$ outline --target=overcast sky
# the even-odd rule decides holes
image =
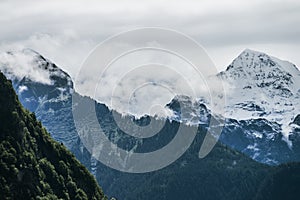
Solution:
[[[220,70],[224,69],[243,49],[248,48],[265,52],[282,59],[288,60],[300,67],[300,0],[225,0],[221,1],[213,0],[177,1],[172,0],[166,1],[98,1],[69,1],[65,0],[53,1],[23,1],[1,0],[0,5],[0,22],[1,28],[0,35],[1,41],[0,50],[5,51],[25,46],[34,49],[55,62],[74,76],[83,60],[94,47],[109,36],[135,28],[153,26],[174,29],[192,37],[204,47]]]
[[[33,49],[51,60],[70,74],[74,80],[84,60],[94,48],[98,44],[109,37],[118,33],[142,27],[158,27],[176,30],[193,38],[205,49],[217,67],[218,71],[224,70],[231,62],[235,58],[246,48],[264,52],[268,54],[293,63],[300,67],[300,0],[196,0],[192,1],[158,0],[145,1],[137,0],[133,1],[123,0],[118,1],[114,0],[106,1],[97,0],[93,1],[65,0],[38,1],[32,0],[24,1],[2,0],[0,4],[0,23],[1,27],[0,36],[0,52],[22,49],[24,47]],[[172,97],[173,93],[166,95],[166,91],[152,89],[152,96],[148,102],[144,102],[151,89],[145,89],[143,94],[138,113],[143,114],[152,105],[166,105]],[[129,91],[129,87],[121,87],[126,91],[121,90],[119,97],[121,103],[129,101],[124,96],[134,96],[140,89],[135,88],[139,79],[135,78],[135,82],[128,83],[135,91]],[[99,93],[101,96],[99,100],[108,104],[111,98],[110,93],[114,85],[106,85]],[[168,84],[178,86],[182,85],[180,81],[172,81],[170,77]],[[86,85],[82,91],[93,89],[90,85]],[[136,105],[139,98],[131,102]],[[147,75],[158,71],[155,69]]]

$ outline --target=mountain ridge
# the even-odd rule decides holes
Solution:
[[[37,118],[41,120],[55,139],[65,144],[95,176],[100,184],[104,189],[105,193],[119,197],[128,197],[129,199],[137,194],[142,195],[142,190],[136,189],[139,186],[129,182],[135,180],[132,176],[120,173],[107,167],[93,158],[84,146],[79,138],[73,121],[72,110],[72,100],[70,92],[65,99],[59,99],[59,92],[51,98],[46,97],[48,91],[45,89],[41,96],[37,97],[38,106],[33,111],[37,113]],[[258,117],[253,116],[251,119],[226,119],[225,126],[220,138],[220,141],[227,146],[250,157],[255,160],[270,165],[277,165],[292,161],[300,161],[300,156],[297,152],[300,146],[300,139],[297,135],[297,130],[289,139],[293,141],[294,146],[290,149],[286,142],[282,140],[282,133],[281,124]],[[115,123],[112,113],[118,114],[116,111],[110,110],[107,106],[87,97],[80,96],[76,91],[71,91],[86,101],[91,101],[95,106],[99,123],[112,141],[120,147],[129,150],[133,149],[138,150],[142,149],[152,151],[166,144],[173,137],[173,133],[180,121],[193,126],[199,126],[199,134],[205,134],[208,128],[209,119],[213,116],[210,110],[209,104],[204,99],[200,99],[196,102],[188,97],[179,98],[167,105],[177,112],[179,117],[167,121],[165,129],[158,136],[151,138],[155,141],[141,140],[135,140],[131,137],[128,137]],[[181,162],[191,165],[195,167],[198,162],[192,153],[196,152],[194,146],[194,151],[190,151],[174,164],[176,171],[180,171]],[[251,112],[259,110],[255,103],[251,102],[241,102],[245,104],[238,105],[240,110],[244,108]],[[129,116],[123,116],[125,120],[132,120],[139,124],[147,123],[148,120],[158,120],[150,116],[139,119]],[[166,174],[171,174],[167,169],[160,172],[153,173],[155,182],[159,180],[163,177],[167,178]],[[179,113],[180,108],[175,102],[183,99],[183,106],[186,106],[190,113]],[[146,181],[148,176],[135,176],[140,182],[150,184]],[[32,84],[29,89],[34,90],[42,86],[39,84]],[[192,167],[191,171],[195,170],[196,175],[202,174]],[[222,146],[221,151],[223,156],[226,148]],[[140,191],[135,194],[129,193],[133,190]],[[211,159],[214,163],[216,158],[212,155]],[[230,168],[232,164],[229,158],[226,162],[230,163]],[[192,157],[193,159],[189,162],[194,164],[189,164],[188,159]],[[168,185],[169,191],[174,191]],[[184,177],[179,177],[182,182]],[[199,139],[195,146],[199,145]],[[221,177],[225,175],[219,172]],[[182,187],[184,187],[181,183],[177,183]],[[127,186],[121,185],[126,182]],[[156,188],[158,191],[165,190]],[[184,170],[180,172],[184,175]],[[247,159],[246,163],[251,162]],[[25,90],[22,94],[26,94]],[[169,134],[162,134],[167,132]]]
[[[293,136],[294,132],[297,132],[297,124],[292,123],[299,113],[297,109],[300,109],[300,99],[288,96],[268,97],[268,95],[260,96],[265,93],[259,86],[262,82],[261,78],[258,78],[259,84],[252,80],[255,77],[235,69],[252,68],[257,68],[258,73],[263,68],[282,68],[282,64],[286,64],[285,68],[293,69],[296,75],[293,79],[300,77],[300,73],[293,64],[285,61],[281,61],[264,53],[247,49],[242,52],[224,72],[221,72],[217,75],[222,77],[225,82],[232,86],[230,95],[227,95],[227,104],[225,110],[225,114],[228,124],[225,128],[223,135],[230,135],[226,132],[234,132],[235,130],[230,127],[230,119],[235,120],[250,121],[264,119],[268,120],[266,127],[272,124],[274,133],[269,133],[264,140],[274,139],[274,134],[280,134],[290,149],[285,151],[292,151],[293,145],[293,140],[298,137]],[[71,102],[71,96],[74,91],[72,81],[68,75],[65,75],[66,80],[72,82],[66,86],[71,86],[69,90],[61,90],[57,85],[50,85],[33,81],[24,82],[22,85],[18,84],[13,84],[20,97],[21,102],[28,108],[36,113],[40,120],[42,120],[50,132],[57,133],[53,135],[55,139],[66,144],[69,149],[77,145],[76,132],[74,128],[68,128],[63,124],[72,124],[68,127],[74,127],[72,120],[65,121],[65,119],[72,119]],[[199,124],[208,124],[210,115],[215,115],[211,112],[209,102],[202,98],[194,100],[189,97],[182,98],[178,96],[173,99],[182,103],[186,110],[192,111],[189,113],[181,113],[169,118],[170,120],[174,120],[195,126]],[[237,138],[244,137],[254,134],[256,138],[254,143],[245,144],[239,150],[244,152],[253,151],[250,157],[255,158],[257,154],[256,149],[252,147],[261,142],[261,133],[257,130],[253,130],[248,133],[239,133]],[[37,67],[53,66],[58,67],[42,56],[37,56],[38,53],[32,50],[26,50],[36,58],[41,58],[42,61],[36,61],[42,65]],[[55,125],[51,122],[55,122],[61,127],[65,127],[60,130],[55,130]],[[242,124],[241,127],[245,126],[247,123],[238,123],[234,122],[238,128]],[[58,113],[70,113],[62,119]],[[250,86],[243,80],[250,77]],[[82,153],[83,149],[82,144],[79,144],[81,151]],[[267,86],[267,92],[273,91]],[[74,132],[70,135],[63,132]],[[234,145],[234,144],[225,142],[225,144]],[[263,162],[267,162],[263,159],[258,161]],[[280,136],[277,140],[281,143]],[[32,90],[26,90],[29,86]],[[65,109],[65,111],[59,110],[60,108]],[[231,75],[235,76],[233,81]],[[170,106],[172,102],[165,106]],[[292,82],[287,83],[296,85]],[[14,55],[12,52],[8,55]],[[271,75],[275,75],[272,71]],[[277,78],[277,82],[281,80]],[[55,91],[54,93],[48,91]]]
[[[20,103],[10,81],[0,72],[0,122],[0,147],[1,151],[0,158],[0,196],[4,199],[57,199],[61,198],[66,199],[107,199],[91,174],[87,170],[63,145],[53,140],[47,132],[37,120],[34,114],[24,109]]]

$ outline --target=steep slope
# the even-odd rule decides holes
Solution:
[[[36,52],[30,49],[26,49],[22,51],[2,53],[3,60],[1,60],[1,66],[0,68],[7,77],[11,80],[20,100],[24,107],[35,113],[38,119],[42,121],[44,125],[56,141],[62,142],[69,148],[75,145],[74,142],[76,139],[67,133],[70,131],[67,125],[73,121],[65,121],[70,118],[70,115],[66,116],[62,113],[71,114],[69,110],[66,111],[63,109],[71,106],[66,104],[70,103],[71,94],[73,91],[73,83],[69,75],[54,64]],[[59,129],[55,128],[52,128],[56,126],[60,127]]]
[[[299,197],[297,192],[300,187],[300,183],[294,175],[300,170],[299,164],[294,164],[278,166],[270,166],[258,163],[251,159],[247,156],[219,143],[213,149],[205,159],[199,159],[198,153],[204,137],[207,132],[207,124],[204,123],[199,125],[195,140],[185,154],[172,164],[164,169],[144,174],[132,174],[120,172],[109,168],[99,162],[97,164],[97,177],[102,177],[101,183],[106,186],[105,188],[108,193],[115,196],[120,199],[131,200],[141,199],[145,200],[149,199],[185,199],[189,200],[202,199],[254,199],[264,195],[264,190],[282,197],[288,193],[285,199],[296,199]],[[104,104],[96,104],[96,109],[100,126],[113,143],[124,149],[135,149],[136,152],[149,152],[162,147],[172,140],[180,123],[175,121],[166,121],[165,125],[155,136],[139,141],[127,135],[117,126],[111,111]],[[285,171],[285,176],[281,176],[276,185],[283,181],[286,185],[292,184],[294,189],[290,191],[287,187],[268,187],[270,181],[272,181],[272,177],[277,177],[280,171]],[[144,125],[148,122],[155,119],[151,117],[146,117],[135,121],[139,124]],[[78,96],[83,101],[90,101],[91,104],[95,104],[94,100],[86,97]],[[193,130],[190,126],[180,124],[185,127],[185,133],[188,134]],[[124,120],[132,121],[134,118],[125,115]],[[168,105],[173,108],[176,108],[176,101]],[[290,172],[288,166],[292,166],[295,170]],[[200,111],[204,111],[203,107]]]
[[[299,126],[300,100],[300,72],[296,66],[286,61],[279,60],[264,53],[246,49],[227,67],[226,71],[222,72],[217,75],[222,78],[227,88],[225,116],[226,120],[222,133],[220,137],[221,142],[235,149],[248,155],[252,158],[260,162],[272,165],[300,160],[300,140],[299,135],[300,131]],[[208,124],[208,117],[212,114],[209,109],[210,105],[204,99],[196,100],[182,96],[177,96],[168,106],[175,111],[176,116],[172,118],[190,124]],[[180,103],[189,109],[190,113],[183,113],[182,117],[179,118],[176,105]]]
[[[298,153],[300,149],[299,130],[297,123],[297,117],[300,112],[300,72],[296,66],[286,61],[279,60],[264,53],[254,51],[247,49],[240,54],[228,67],[225,71],[220,73],[219,76],[230,85],[230,91],[227,95],[227,103],[226,114],[227,122],[221,138],[223,142],[249,155],[254,159],[269,164],[276,164],[300,160],[300,154]]]
[[[6,79],[4,75],[0,72],[0,143],[0,195],[2,199],[56,199],[60,198],[65,199],[104,199],[104,195],[92,175],[88,172],[64,146],[64,145],[54,141],[42,126],[41,123],[36,120],[35,115],[29,112],[22,107],[13,89],[11,82]]]
[[[103,177],[100,181],[101,185],[105,186],[105,192],[120,199],[131,200],[141,199],[145,200],[156,199],[192,199],[251,199],[256,192],[260,184],[268,174],[271,168],[265,165],[256,162],[244,155],[225,146],[218,143],[209,155],[203,159],[198,158],[199,150],[207,130],[207,125],[202,125],[198,127],[197,135],[193,143],[181,158],[166,168],[148,173],[138,174],[133,174],[116,171],[98,162],[97,165],[96,177]],[[118,114],[110,110],[103,104],[96,104],[96,110],[100,126],[113,143],[124,149],[133,149],[137,152],[151,152],[164,146],[170,142],[176,134],[180,123],[175,121],[166,121],[162,129],[154,136],[141,141],[129,136],[119,128],[114,120]],[[136,123],[144,125],[148,122],[155,119],[151,117],[136,120]],[[95,104],[94,100],[86,97],[78,96],[79,101],[88,102]],[[192,127],[180,124],[184,126],[185,134],[189,134],[193,129]],[[135,119],[130,116],[124,116],[123,121],[131,121]],[[85,135],[91,135],[88,129]]]
[[[227,102],[228,104],[226,116],[228,118],[240,120],[263,118],[271,122],[276,122],[281,124],[281,129],[284,140],[292,147],[292,144],[289,139],[292,129],[289,125],[300,112],[300,72],[296,66],[289,62],[280,60],[263,53],[250,50],[247,49],[240,54],[225,71],[219,74],[223,79],[228,82],[231,87],[231,92],[227,96]]]
[[[91,157],[89,152],[83,146],[78,136],[74,123],[72,111],[72,95],[74,91],[73,86],[73,82],[68,74],[56,66],[56,65],[33,50],[29,49],[21,51],[1,53],[0,68],[12,81],[13,86],[19,97],[20,101],[24,107],[35,113],[37,119],[41,121],[51,135],[55,140],[64,144],[76,157],[82,163],[93,173],[95,170],[95,160]]]
[[[143,139],[137,139],[123,132],[115,122],[114,116],[122,117],[103,104],[98,103],[94,100],[80,95],[73,91],[72,87],[61,96],[59,92],[52,95],[51,91],[61,91],[55,89],[67,87],[72,84],[57,87],[51,76],[47,76],[49,81],[39,81],[25,74],[22,78],[16,78],[14,86],[21,98],[22,103],[35,112],[38,119],[40,119],[55,139],[65,144],[76,156],[96,177],[106,194],[122,199],[200,199],[252,199],[264,181],[265,177],[269,177],[276,168],[257,163],[244,155],[245,154],[261,162],[271,164],[276,164],[293,160],[300,160],[297,148],[298,134],[292,134],[289,138],[293,143],[292,150],[282,138],[282,131],[281,124],[257,117],[238,119],[227,119],[225,128],[221,136],[221,141],[230,147],[218,144],[210,154],[202,160],[197,157],[203,138],[206,133],[211,115],[209,108],[205,101],[194,102],[187,97],[177,97],[167,106],[175,111],[174,121],[167,120],[162,130],[154,137]],[[197,137],[191,147],[181,158],[171,165],[161,170],[145,174],[130,174],[119,172],[108,167],[91,157],[90,153],[86,150],[77,134],[73,120],[72,109],[72,94],[85,101],[89,101],[95,106],[99,123],[109,139],[123,149],[133,149],[138,152],[149,152],[160,148],[169,143],[175,135],[180,122],[198,127]],[[31,65],[36,64],[37,68],[47,70],[44,66],[55,65],[49,61],[39,56],[33,56]],[[155,119],[148,116],[137,120],[132,116],[125,116],[124,121],[133,121],[142,126]],[[180,113],[179,100],[188,112]],[[292,126],[297,127],[299,120],[295,118]],[[21,81],[25,76],[26,82]],[[239,153],[235,150],[245,153]],[[66,76],[62,76],[67,80]],[[35,106],[34,102],[38,102]],[[46,62],[39,61],[40,59]],[[33,107],[30,102],[33,102]]]

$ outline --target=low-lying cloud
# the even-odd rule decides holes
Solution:
[[[39,60],[34,56],[33,52],[26,52],[26,50],[22,50],[24,51],[8,52],[0,53],[0,69],[9,79],[14,80],[22,80],[23,78],[27,78],[33,81],[45,84],[51,84],[50,74],[49,71],[42,69],[40,66]],[[23,92],[25,88],[21,88]]]
[[[156,0],[145,2],[130,0],[120,2],[112,1],[83,1],[79,0],[70,2],[66,0],[56,1],[38,1],[34,0],[24,1],[5,0],[0,2],[0,24],[2,28],[0,34],[1,41],[0,46],[1,54],[0,58],[2,63],[10,63],[2,66],[2,70],[8,70],[20,77],[28,76],[37,81],[49,84],[48,75],[41,72],[34,67],[30,59],[23,56],[14,57],[4,52],[11,51],[18,51],[25,48],[34,49],[66,71],[75,79],[82,64],[94,47],[109,37],[120,32],[142,27],[160,27],[173,29],[189,35],[204,47],[216,65],[219,71],[224,70],[231,61],[242,51],[247,48],[265,52],[281,59],[288,60],[300,67],[300,58],[298,54],[300,50],[300,2],[296,0],[268,0],[264,1],[258,0],[248,1],[226,0],[222,1],[212,0],[206,0],[202,1],[190,0],[182,2],[168,0],[160,1]],[[122,83],[118,83],[120,74],[108,74],[98,91],[91,91],[92,85],[99,83],[99,79],[94,80],[88,77],[82,80],[82,85],[75,85],[76,89],[82,87],[82,93],[91,96],[96,96],[101,101],[111,104],[110,96],[115,87],[120,88],[124,87],[121,91],[116,89],[112,98],[119,108],[130,97],[131,112],[141,113],[141,111],[151,112],[151,105],[159,105],[168,101],[174,96],[169,92],[176,88],[183,87],[183,82],[195,85],[203,85],[202,89],[196,96],[205,94],[205,84],[196,81],[194,74],[182,65],[184,71],[179,74],[189,74],[188,80],[169,77],[172,73],[164,75],[160,80],[151,80],[144,75],[126,80]],[[135,55],[136,64],[146,64],[151,62],[140,55]],[[145,95],[151,96],[143,108],[139,107],[142,95],[146,101]],[[174,62],[166,60],[165,65],[174,65]],[[147,84],[139,89],[135,87],[142,85],[147,79]],[[147,74],[153,76],[155,71],[148,70]],[[156,87],[158,83],[167,87]],[[180,89],[188,93],[187,87]],[[127,60],[122,60],[122,64],[126,64]],[[211,86],[218,85],[210,82]],[[172,41],[175,45],[178,41]],[[122,73],[122,69],[116,72]],[[185,48],[183,43],[181,48]]]

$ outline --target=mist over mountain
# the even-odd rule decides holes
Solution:
[[[106,105],[97,102],[91,98],[82,96],[74,91],[72,82],[69,76],[50,61],[39,55],[30,51],[16,53],[29,57],[29,66],[33,65],[45,71],[47,81],[35,79],[25,74],[17,75],[7,66],[17,64],[8,62],[0,67],[13,81],[13,85],[23,105],[32,111],[48,130],[54,139],[65,144],[75,155],[92,173],[108,195],[115,196],[121,199],[172,199],[176,198],[189,199],[196,199],[200,197],[207,199],[254,199],[278,197],[283,194],[293,200],[300,184],[295,180],[294,185],[278,190],[278,185],[285,175],[290,176],[284,184],[289,185],[293,174],[298,173],[298,164],[286,165],[275,167],[267,166],[300,161],[299,150],[300,146],[299,137],[299,88],[299,71],[293,64],[279,60],[262,53],[249,50],[244,50],[226,70],[218,75],[231,86],[232,93],[226,97],[228,102],[226,106],[226,122],[220,138],[220,142],[207,157],[201,160],[198,156],[198,152],[209,127],[209,123],[212,117],[216,117],[205,99],[194,99],[187,96],[176,96],[166,107],[174,111],[174,115],[166,121],[163,129],[153,137],[144,139],[137,139],[128,135],[118,127],[114,119],[114,115],[121,116],[118,112],[110,110]],[[122,148],[139,152],[148,152],[162,147],[172,140],[180,124],[187,127],[187,135],[190,126],[197,126],[197,137],[187,152],[173,164],[161,170],[145,174],[129,174],[116,171],[99,162],[87,151],[77,133],[74,123],[72,112],[72,94],[76,96],[83,101],[91,102],[95,107],[99,123],[110,140]],[[152,120],[164,120],[149,116],[136,119],[133,115],[128,115],[123,119],[142,125]],[[184,106],[187,112],[182,114],[180,106]],[[11,52],[7,54],[13,60],[15,53]],[[274,196],[276,190],[280,195]],[[277,179],[277,174],[283,174]],[[273,186],[268,187],[271,181]]]

